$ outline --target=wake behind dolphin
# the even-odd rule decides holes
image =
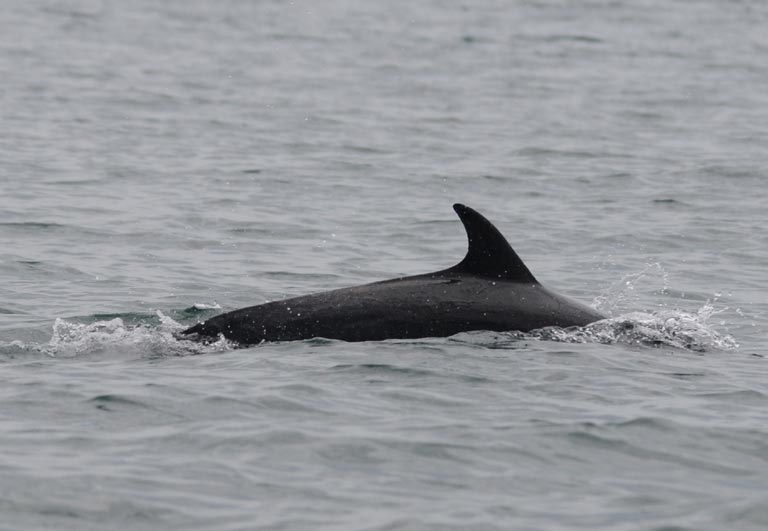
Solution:
[[[445,337],[459,333],[478,330],[526,332],[549,326],[565,327],[585,325],[606,318],[594,309],[550,291],[539,283],[495,226],[474,209],[455,203],[454,208],[468,233],[468,251],[463,260],[451,268],[431,273],[399,278],[277,301],[224,313],[193,326],[180,333],[192,339],[204,340],[221,336],[245,346],[268,341],[291,341],[319,337],[349,341],[365,341],[404,338]]]

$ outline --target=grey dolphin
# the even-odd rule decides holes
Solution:
[[[276,301],[223,313],[193,326],[180,333],[192,339],[204,340],[223,336],[244,346],[269,341],[291,341],[319,337],[349,341],[363,341],[406,338],[443,337],[463,332],[478,330],[525,332],[549,326],[569,327],[582,326],[606,318],[596,310],[548,290],[538,282],[496,227],[474,209],[455,203],[454,208],[465,228],[468,238],[468,251],[463,260],[453,267],[436,272],[399,278]]]

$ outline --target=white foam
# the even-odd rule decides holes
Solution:
[[[197,310],[219,310],[223,308],[215,301],[212,303],[194,303],[191,307]]]
[[[158,310],[156,314],[160,322],[160,325],[148,324],[128,325],[120,318],[86,324],[73,322],[58,317],[53,326],[53,334],[50,341],[41,350],[49,356],[69,358],[86,356],[123,357],[152,357],[181,356],[226,351],[232,348],[233,344],[223,338],[211,343],[203,344],[176,338],[176,334],[186,327]]]
[[[581,328],[565,329],[553,327],[532,332],[531,335],[543,339],[574,343],[619,343],[658,346],[667,346],[701,352],[712,350],[733,350],[738,348],[738,342],[730,334],[718,331],[707,321],[714,315],[724,310],[715,311],[712,303],[708,302],[694,314],[676,310],[664,310],[652,313],[634,312],[596,322]]]

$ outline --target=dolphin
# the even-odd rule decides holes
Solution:
[[[350,341],[373,341],[401,338],[447,337],[462,332],[481,330],[526,332],[549,326],[565,327],[582,326],[606,318],[595,309],[557,294],[540,284],[495,226],[477,211],[461,204],[454,204],[454,208],[465,228],[468,239],[468,250],[465,257],[455,266],[436,272],[398,278],[276,301],[223,313],[180,332],[186,338],[207,341],[222,336],[243,346],[267,342],[301,340],[318,337]]]

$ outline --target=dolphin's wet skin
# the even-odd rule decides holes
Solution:
[[[349,341],[363,341],[405,338],[444,337],[463,332],[479,330],[525,332],[549,326],[583,326],[606,317],[593,309],[549,290],[538,282],[495,226],[474,209],[455,203],[454,207],[468,234],[468,251],[463,260],[451,268],[431,273],[399,278],[277,301],[224,313],[190,327],[180,334],[191,339],[206,340],[223,336],[244,346],[263,342],[300,340],[319,337]]]

